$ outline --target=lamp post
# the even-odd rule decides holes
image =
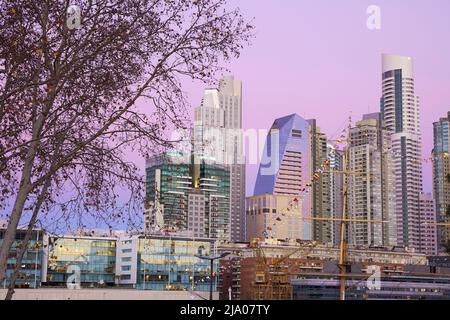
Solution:
[[[213,268],[214,260],[223,258],[229,255],[231,253],[229,252],[225,252],[218,256],[194,255],[200,259],[205,260],[209,260],[210,262],[210,299],[208,300],[212,300],[213,290]]]

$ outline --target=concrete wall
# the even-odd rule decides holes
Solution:
[[[19,300],[201,300],[200,296],[209,299],[209,292],[201,292],[191,293],[187,291],[158,291],[126,289],[88,289],[72,290],[64,288],[43,288],[39,289],[15,289],[15,293],[12,299]],[[6,294],[6,289],[0,289],[0,299],[3,300]],[[218,292],[213,293],[213,297],[216,301],[218,298]]]

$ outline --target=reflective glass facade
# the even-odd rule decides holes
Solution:
[[[366,284],[366,280],[355,279],[347,280],[346,300],[450,300],[450,280],[448,277],[408,276],[393,276],[386,278],[381,277],[380,284],[380,288],[369,290]],[[305,279],[300,279],[292,280],[293,290],[293,300],[339,300],[340,283],[337,277],[334,279],[327,278]]]
[[[158,202],[163,212],[162,212],[164,227],[170,229],[181,230],[187,227],[186,195],[192,186],[191,168],[190,164],[174,162],[173,156],[166,155],[162,155],[151,160],[147,161],[146,176],[147,181],[146,186],[146,200],[151,203]]]
[[[137,281],[136,288],[140,289],[155,290],[179,290],[192,289],[198,291],[209,291],[210,261],[199,259],[195,254],[208,255],[210,254],[212,242],[208,241],[183,239],[159,238],[146,239],[142,238],[139,240],[137,270]],[[217,264],[215,264],[213,272],[217,270]],[[213,288],[215,291],[215,282]]]
[[[184,236],[188,234],[192,236],[196,235],[207,238],[230,239],[230,170],[227,166],[203,162],[199,163],[178,163],[180,159],[171,154],[163,154],[147,160],[146,167],[146,200],[148,208],[156,208],[146,213],[145,220],[147,229],[162,229]],[[200,203],[195,207],[188,197],[193,194],[202,195],[202,208],[199,208]]]
[[[80,281],[82,286],[88,284],[96,284],[113,285],[115,273],[116,239],[107,238],[103,239],[99,238],[69,237],[51,237],[49,241],[48,265],[47,282],[51,285],[66,285],[69,276],[73,274],[69,267],[77,265],[80,269]]]
[[[255,185],[254,195],[270,194],[279,195],[286,195],[296,197],[303,194],[301,198],[302,216],[308,218],[311,214],[311,195],[303,192],[311,181],[312,167],[311,142],[311,126],[306,120],[296,114],[292,114],[275,120],[268,134],[265,145]],[[301,227],[301,240],[311,240],[313,236],[311,222],[303,219]]]
[[[206,196],[206,216],[209,217],[208,222],[208,236],[211,238],[229,239],[230,215],[230,172],[225,167],[217,165],[211,165],[203,163],[200,169],[200,174],[199,181],[200,188]]]
[[[449,146],[450,142],[450,111],[446,118],[442,118],[437,122],[433,122],[433,129],[434,145],[432,153],[433,157],[433,192],[435,200],[436,221],[439,223],[450,223],[450,158],[449,154],[450,150]],[[446,245],[450,243],[450,229],[444,226],[445,227],[437,226],[437,239],[439,251],[445,251]]]
[[[16,279],[16,287],[29,288],[35,288],[40,286],[42,277],[42,271],[44,252],[44,233],[35,229],[32,233],[27,249],[22,260],[20,271]],[[16,267],[16,258],[20,250],[22,242],[25,237],[26,231],[24,230],[18,230],[16,234],[16,239],[11,248],[7,263],[6,280],[0,284],[1,288],[9,286],[11,277]],[[0,230],[0,247],[3,241],[5,230]]]

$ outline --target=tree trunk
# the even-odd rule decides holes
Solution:
[[[29,240],[30,240],[32,233],[35,221],[35,217],[33,214],[33,216],[29,223],[27,231],[19,252],[17,256],[16,257],[16,265],[14,271],[14,272],[11,277],[10,282],[7,293],[5,299],[6,300],[11,300],[15,291],[14,290],[15,285],[18,274],[21,269],[21,266],[24,254],[27,249]],[[34,216],[34,221],[33,219]]]
[[[31,144],[26,157],[22,172],[19,188],[13,208],[4,237],[2,245],[0,249],[0,283],[2,283],[6,277],[7,260],[10,252],[11,247],[15,239],[17,228],[23,213],[23,209],[29,194],[32,191],[33,187],[31,183],[31,177],[34,160],[35,160],[36,152],[40,144],[37,138],[40,136],[45,117],[45,115],[41,114],[33,125],[33,134],[32,136],[34,140]]]
[[[15,239],[17,229],[22,213],[29,191],[29,187],[21,184],[20,190],[16,198],[14,205],[8,224],[4,237],[0,251],[0,284],[5,280],[6,276],[7,261],[9,256],[10,250]]]
[[[28,244],[31,238],[32,232],[36,222],[37,216],[44,200],[47,192],[50,185],[50,178],[43,187],[35,205],[32,215],[29,222],[27,231],[24,239],[19,253],[16,257],[16,266],[13,274],[11,278],[10,283],[5,300],[11,300],[14,293],[14,289],[17,277],[19,272],[21,268],[22,261],[26,250],[27,250]],[[35,253],[38,254],[38,252]],[[41,266],[42,269],[42,263]]]

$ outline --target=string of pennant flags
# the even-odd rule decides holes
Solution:
[[[269,226],[263,231],[263,236],[268,239],[273,234],[273,230],[276,228],[279,223],[285,223],[284,218],[286,218],[288,214],[293,212],[292,208],[298,208],[299,201],[304,199],[314,185],[319,180],[325,169],[327,169],[331,162],[330,158],[332,158],[343,144],[349,142],[349,139],[347,137],[347,128],[344,128],[341,132],[339,136],[336,140],[329,140],[334,142],[334,148],[330,149],[327,155],[327,158],[323,160],[319,168],[316,169],[312,175],[311,179],[300,191],[299,195],[290,200],[288,206],[283,210],[279,214]],[[432,155],[430,157],[418,159],[413,162],[420,163],[424,162],[426,163],[435,161]],[[393,150],[393,147],[391,147],[383,152],[389,153],[396,157],[400,157],[401,153],[397,151]],[[450,157],[450,153],[444,152],[438,156],[442,158],[446,158]],[[349,117],[349,123],[351,123],[351,117]],[[365,137],[369,136],[368,134],[364,134]]]
[[[314,172],[311,177],[310,181],[304,185],[300,192],[298,196],[293,197],[289,202],[288,206],[283,210],[280,213],[274,220],[271,225],[266,227],[266,230],[263,231],[263,236],[268,239],[273,233],[273,229],[276,228],[279,223],[284,223],[284,218],[288,216],[288,214],[294,212],[293,209],[297,209],[300,202],[305,196],[309,194],[311,189],[317,181],[319,181],[322,173],[327,169],[331,162],[330,158],[336,154],[338,145],[334,147],[336,148],[331,149],[327,155],[327,158],[323,160],[319,167]],[[347,134],[347,130],[345,127],[341,132],[337,140],[331,140],[337,142],[336,144],[340,144],[347,141],[346,138]],[[347,120],[351,123],[351,117]]]
[[[298,207],[301,200],[309,193],[311,188],[313,187],[315,182],[317,182],[320,178],[327,165],[330,165],[330,159],[325,159],[318,169],[316,169],[309,183],[306,183],[299,194],[299,195],[290,200],[287,207],[282,210],[278,216],[274,220],[263,232],[263,236],[266,238],[270,237],[274,228],[280,223],[283,223],[285,218],[290,214],[294,212]]]

